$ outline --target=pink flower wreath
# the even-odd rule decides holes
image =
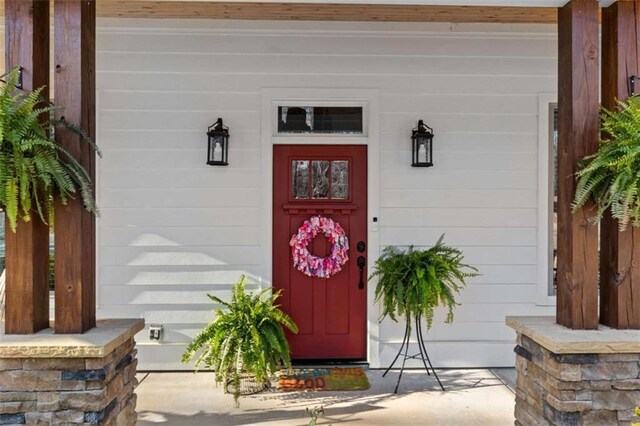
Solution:
[[[349,249],[348,239],[342,227],[331,219],[321,216],[314,216],[309,219],[304,221],[303,225],[299,228],[297,233],[292,236],[290,243],[294,264],[297,269],[306,275],[313,277],[328,278],[336,274],[341,271],[343,265],[348,261],[348,257],[347,253]],[[309,244],[321,231],[326,236],[332,246],[330,256],[322,258],[312,255],[307,248]]]

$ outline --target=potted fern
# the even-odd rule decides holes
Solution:
[[[283,326],[297,334],[297,327],[291,318],[281,310],[275,303],[280,293],[265,295],[272,289],[266,289],[257,293],[245,292],[247,278],[243,275],[233,288],[232,301],[228,303],[213,295],[207,295],[214,303],[222,305],[223,309],[216,309],[216,318],[196,335],[195,339],[187,347],[182,357],[182,362],[188,363],[199,353],[195,363],[196,372],[202,362],[206,367],[215,369],[215,381],[225,385],[225,393],[230,387],[237,405],[241,392],[241,379],[248,375],[258,384],[257,389],[265,389],[268,385],[270,377],[274,375],[279,368],[291,366],[289,346],[284,333]]]
[[[431,370],[441,389],[445,390],[429,358],[423,336],[422,319],[426,320],[427,329],[431,329],[436,307],[445,306],[448,310],[445,322],[450,324],[453,320],[456,303],[455,295],[466,285],[466,279],[478,275],[475,267],[463,263],[463,255],[460,250],[443,244],[444,235],[442,235],[433,247],[425,250],[417,250],[411,245],[406,252],[392,246],[385,248],[380,258],[376,261],[371,279],[378,277],[375,293],[375,302],[382,301],[382,311],[381,320],[388,316],[397,323],[397,316],[403,316],[405,320],[405,330],[403,340],[396,356],[383,374],[385,378],[405,350],[398,379],[394,393],[397,393],[407,359],[421,359],[427,373]],[[408,355],[412,331],[411,320],[415,321],[416,333],[416,341],[420,354]]]
[[[16,89],[19,74],[17,68],[8,74],[6,83],[0,88],[0,206],[5,212],[11,230],[15,232],[19,220],[29,221],[34,211],[45,222],[52,223],[54,199],[58,199],[65,205],[70,198],[80,195],[88,212],[98,212],[93,195],[90,176],[76,159],[54,141],[52,130],[56,127],[62,127],[73,132],[97,151],[95,144],[79,127],[63,120],[55,120],[51,118],[57,107],[41,99],[42,88],[26,94]]]
[[[591,198],[595,203],[595,221],[600,221],[606,211],[610,209],[612,217],[618,221],[620,230],[625,230],[630,223],[635,227],[640,227],[640,182],[638,178],[640,174],[640,97],[631,97],[626,102],[618,101],[618,110],[611,111],[602,108],[602,131],[608,137],[600,139],[598,151],[593,155],[585,157],[579,164],[577,175],[578,180],[574,202],[572,207],[575,212],[585,205]]]
[[[382,319],[388,316],[397,323],[397,316],[404,316],[408,325],[411,319],[425,317],[429,329],[432,325],[435,309],[439,306],[444,306],[449,310],[446,319],[447,324],[453,321],[456,302],[455,296],[466,283],[466,279],[478,275],[476,268],[463,263],[464,257],[460,250],[443,244],[444,234],[433,247],[425,250],[416,250],[412,245],[406,252],[392,246],[385,248],[382,255],[376,262],[372,278],[378,278],[375,294],[375,302],[382,301]]]

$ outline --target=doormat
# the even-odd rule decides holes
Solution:
[[[278,374],[276,389],[283,391],[351,391],[366,390],[370,388],[370,384],[365,371],[362,367],[344,368],[330,367],[332,368],[296,368],[289,370],[282,371]]]

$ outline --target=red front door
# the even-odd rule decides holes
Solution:
[[[362,265],[366,261],[367,211],[367,146],[322,145],[275,145],[274,149],[273,214],[273,285],[276,290],[283,290],[280,302],[284,311],[290,314],[299,327],[299,334],[288,336],[293,359],[366,359],[366,313],[367,287],[366,264],[363,265],[362,284],[358,257]],[[348,237],[350,248],[348,252],[349,259],[340,272],[328,278],[319,278],[307,276],[294,267],[289,242],[303,222],[313,216],[324,216],[340,224]],[[323,258],[329,254],[331,247],[326,237],[320,233],[308,246],[310,253]]]

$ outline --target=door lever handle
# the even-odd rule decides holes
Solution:
[[[358,288],[362,290],[363,288],[364,290],[364,278],[363,278],[365,263],[366,265],[366,260],[364,256],[359,256],[357,259],[357,265],[359,268],[359,281]]]

